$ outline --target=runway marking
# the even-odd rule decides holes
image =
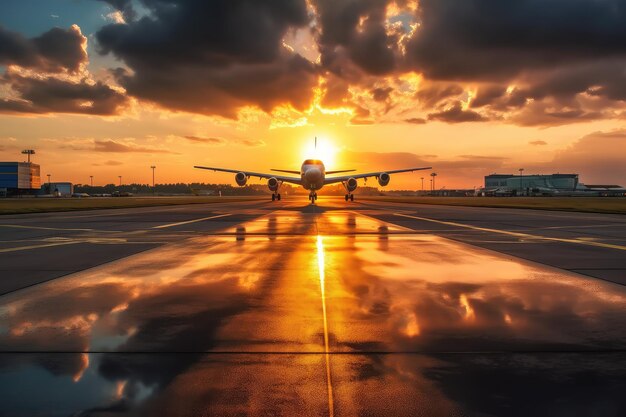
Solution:
[[[317,248],[318,266],[322,304],[324,339],[324,347],[326,371],[329,417],[334,417],[334,403],[330,364],[330,353],[328,333],[328,327],[326,307],[325,286],[325,262],[323,241],[322,236],[317,235]]]
[[[233,215],[231,214],[221,214],[223,215],[218,215],[201,218],[192,220],[174,223],[163,225],[158,226],[154,226],[153,229],[159,229],[173,227],[181,225],[189,224],[203,221],[218,218],[229,216]]]
[[[34,245],[18,247],[2,249],[0,249],[0,253],[14,252],[18,251],[34,249],[49,247],[67,245],[71,244],[80,243],[79,241],[65,241],[61,242],[57,242],[37,245]]]
[[[118,232],[117,231],[105,230],[101,230],[85,228],[58,228],[48,227],[32,226],[18,225],[4,224],[0,224],[0,227],[15,228],[27,229],[42,230],[65,231],[87,231],[89,232],[94,231],[108,233]]]
[[[423,221],[465,228],[474,230],[502,234],[527,239],[533,239],[577,244],[622,250],[626,251],[626,246],[598,242],[586,240],[578,239],[563,238],[549,237],[518,232],[514,232],[496,229],[487,228],[469,225],[460,223],[444,221],[398,213],[392,213],[396,216],[405,217]]]

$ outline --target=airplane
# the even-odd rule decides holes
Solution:
[[[425,167],[401,169],[332,177],[326,177],[326,175],[354,172],[354,169],[326,171],[325,167],[322,161],[318,159],[306,159],[299,170],[270,169],[275,172],[299,175],[298,177],[261,173],[256,172],[204,166],[194,166],[194,168],[235,174],[235,182],[240,186],[245,186],[250,176],[268,180],[268,188],[273,192],[272,201],[281,200],[280,188],[283,183],[299,185],[309,191],[309,199],[312,204],[318,199],[317,192],[325,185],[342,183],[346,191],[345,201],[354,201],[354,192],[358,185],[357,179],[375,177],[381,187],[389,184],[391,174],[431,169],[433,167]]]

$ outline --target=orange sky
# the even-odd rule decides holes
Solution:
[[[475,27],[471,10],[462,15],[444,6],[450,0],[417,2],[384,0],[361,4],[353,11],[342,2],[285,0],[288,12],[269,2],[242,2],[241,9],[225,11],[201,2],[180,3],[176,13],[191,21],[201,12],[209,19],[236,21],[247,18],[250,10],[272,16],[270,28],[246,20],[238,36],[209,27],[203,39],[170,21],[166,11],[127,1],[86,2],[74,11],[66,0],[51,1],[60,11],[49,23],[36,16],[27,18],[19,4],[0,6],[0,34],[21,53],[0,54],[0,161],[21,160],[20,150],[33,147],[37,152],[34,159],[53,180],[87,184],[92,174],[96,185],[117,183],[120,174],[124,183],[150,183],[152,164],[157,166],[157,182],[214,182],[235,184],[233,175],[192,169],[195,164],[247,170],[298,169],[317,135],[322,145],[334,150],[325,156],[327,169],[356,169],[361,172],[431,165],[438,174],[437,187],[470,188],[483,184],[483,176],[495,172],[512,174],[525,167],[525,173],[579,172],[582,182],[626,184],[626,128],[622,78],[626,60],[603,48],[604,30],[622,36],[619,27],[588,21],[589,44],[598,43],[598,54],[592,56],[573,39],[570,51],[560,56],[562,37],[546,32],[543,43],[535,44],[525,38],[498,40],[498,27],[473,43],[454,39],[464,26]],[[423,172],[393,176],[389,189],[418,189]],[[158,36],[161,30],[190,42],[171,42]],[[500,20],[512,19],[513,11],[502,9]],[[547,19],[542,8],[527,11]],[[460,26],[451,32],[444,17]],[[446,54],[440,54],[440,41],[447,41]],[[559,20],[560,31],[574,30]],[[146,28],[154,33],[145,39],[140,32]],[[141,23],[149,17],[153,28]],[[152,49],[164,52],[153,56]]]

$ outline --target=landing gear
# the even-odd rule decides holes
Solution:
[[[315,204],[314,203],[317,199],[317,195],[316,193],[312,193],[309,195],[309,199],[311,202],[311,204]]]
[[[279,202],[281,199],[281,194],[279,193],[274,193],[276,194],[272,194],[272,201],[278,200]]]
[[[354,195],[350,193],[351,194],[346,194],[345,197],[344,196],[346,202],[350,200],[350,201],[354,201]]]

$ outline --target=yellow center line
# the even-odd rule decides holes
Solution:
[[[318,266],[322,305],[323,319],[324,341],[325,362],[326,370],[326,376],[328,400],[329,417],[334,417],[334,404],[332,382],[331,376],[329,346],[328,327],[326,307],[325,286],[325,262],[323,240],[321,236],[317,234],[317,248]]]
[[[404,217],[435,223],[481,231],[501,234],[526,239],[530,239],[561,242],[577,244],[621,250],[626,250],[626,246],[612,244],[586,240],[581,239],[549,237],[518,232],[514,232],[496,229],[487,228],[469,225],[460,223],[444,221],[398,213],[394,213],[395,216]]]
[[[212,219],[224,217],[233,215],[231,214],[221,214],[223,215],[218,215],[201,218],[196,219],[187,221],[180,222],[168,224],[158,226],[154,226],[153,229],[157,229],[173,227],[188,224],[199,222]]]

